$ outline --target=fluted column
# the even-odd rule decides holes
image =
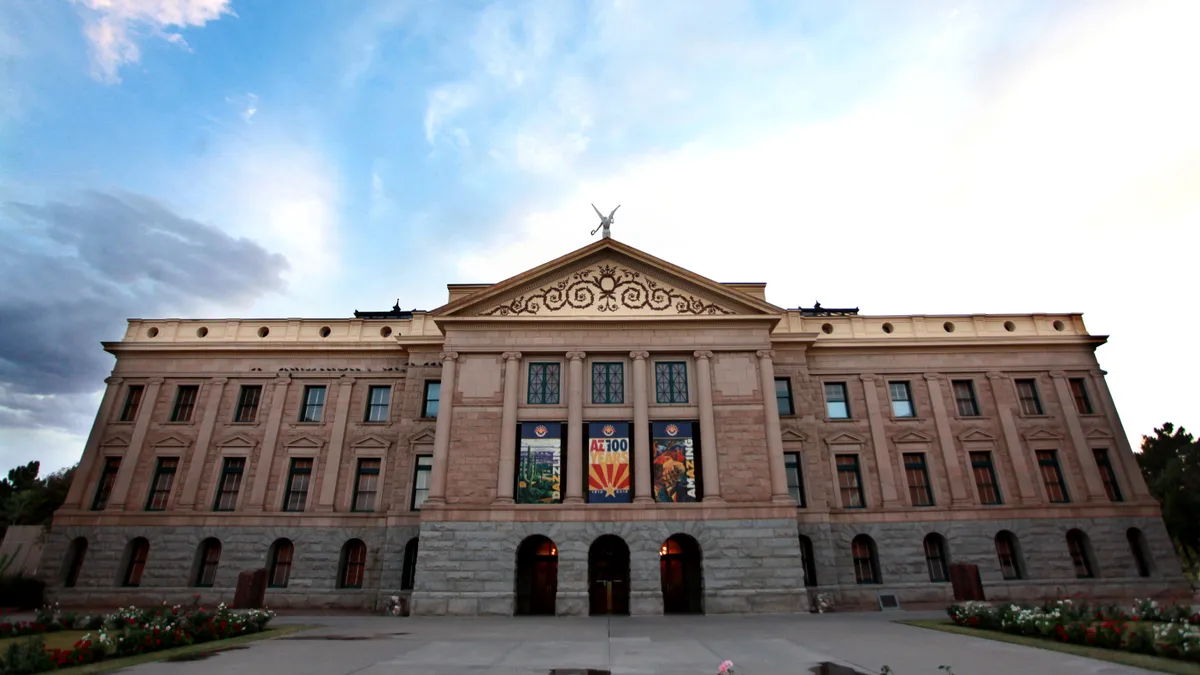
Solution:
[[[650,449],[650,440],[647,363],[650,354],[645,351],[635,351],[630,353],[633,364],[634,444],[634,503],[645,503],[653,501],[652,491]]]
[[[701,460],[703,487],[703,501],[723,502],[720,490],[720,476],[717,441],[712,398],[711,369],[711,360],[713,355],[712,351],[695,351],[697,385],[699,404],[699,418],[701,438]]]
[[[583,411],[583,363],[586,356],[585,352],[568,352],[566,356],[568,360],[568,389],[567,393],[568,413],[567,446],[566,452],[567,458],[566,464],[567,472],[565,503],[582,503],[582,481],[583,469],[582,465]]]
[[[91,430],[89,434],[79,466],[75,473],[64,504],[69,508],[88,509],[87,488],[95,465],[104,431],[112,414],[112,410],[121,388],[122,378],[110,377],[105,380],[107,387]]]
[[[168,503],[168,508],[192,509],[194,505],[199,483],[215,427],[225,384],[229,381],[226,377],[213,378],[209,383],[210,389],[195,448],[190,459],[182,490],[179,494],[177,505]]]
[[[287,395],[291,380],[289,375],[285,373],[278,376],[274,381],[274,387],[272,392],[271,405],[264,436],[263,444],[254,463],[253,483],[249,501],[245,503],[245,510],[260,511],[264,510],[266,489],[282,422]]]
[[[106,510],[124,510],[130,486],[154,411],[163,380],[163,378],[157,377],[149,380],[139,409],[133,433],[125,456],[121,462],[110,498]]]
[[[945,379],[941,374],[924,374],[926,380],[943,462],[945,466],[947,482],[949,484],[952,504],[967,504],[971,503],[965,477],[958,456],[954,438],[950,425],[941,383]]]
[[[1115,450],[1121,466],[1125,469],[1126,482],[1130,489],[1133,501],[1156,501],[1148,487],[1119,416],[1107,385],[1104,370],[1096,370],[1091,373],[1095,391],[1098,395],[1102,410],[1114,435]]]
[[[773,394],[775,390],[773,360],[773,350],[760,350],[756,352],[759,360],[760,386],[762,394],[772,497],[772,501],[796,504],[788,489],[780,422],[777,402]]]
[[[505,352],[502,356],[504,363],[504,382],[499,464],[495,504],[512,504],[514,487],[517,419],[519,374],[520,360],[522,356],[520,352]]]
[[[1034,472],[1038,471],[1036,464],[1031,468],[1028,454],[1020,438],[1013,415],[1013,403],[1009,395],[1008,378],[998,372],[988,372],[986,374],[999,414],[1008,455],[1012,463],[1018,490],[1019,498],[1022,503],[1036,503],[1040,501],[1033,482]]]
[[[452,430],[452,414],[455,388],[456,362],[459,355],[455,352],[442,352],[443,364],[441,386],[441,399],[439,403],[429,495],[426,504],[445,504],[450,437]]]
[[[864,388],[877,471],[879,477],[883,508],[898,507],[902,505],[897,492],[897,484],[885,431],[875,375],[860,375]]]
[[[343,375],[339,383],[334,420],[334,424],[322,478],[322,484],[316,511],[334,511],[335,495],[344,447],[348,420],[351,405],[352,389],[356,378]]]
[[[1082,471],[1087,492],[1087,501],[1108,501],[1107,494],[1096,461],[1088,444],[1083,430],[1069,385],[1066,373],[1062,371],[1055,371],[1050,373],[1059,402],[1065,419],[1072,445],[1074,446],[1077,460]]]

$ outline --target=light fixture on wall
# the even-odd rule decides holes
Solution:
[[[668,554],[668,549],[667,544],[664,543],[661,547],[660,550],[660,556],[664,556]]]

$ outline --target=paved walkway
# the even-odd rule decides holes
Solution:
[[[641,617],[395,618],[368,616],[283,617],[276,622],[323,624],[321,629],[263,642],[194,662],[148,664],[125,671],[138,675],[210,675],[215,672],[231,675],[264,675],[276,672],[291,675],[549,675],[552,669],[596,669],[618,675],[714,675],[722,659],[732,659],[739,675],[813,675],[822,661],[854,666],[859,672],[876,675],[886,663],[898,675],[945,675],[937,666],[950,665],[956,675],[1004,675],[1034,673],[1061,675],[1132,675],[1150,672],[1048,651],[900,625],[894,618],[941,618],[944,613],[875,613],[818,615]]]

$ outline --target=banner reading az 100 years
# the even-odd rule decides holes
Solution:
[[[629,423],[625,422],[597,422],[589,424],[589,503],[630,503]]]
[[[697,502],[695,462],[691,422],[653,422],[652,429],[654,457],[652,467],[652,476],[654,499],[659,502]]]
[[[561,493],[561,423],[521,423],[519,461],[515,499],[517,503],[535,504],[540,503],[556,503],[560,501]]]

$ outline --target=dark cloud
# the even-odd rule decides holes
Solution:
[[[51,201],[38,205],[7,201],[0,209],[0,330],[0,428],[17,426],[78,428],[79,408],[90,405],[81,396],[98,390],[112,366],[112,359],[100,348],[99,341],[121,339],[126,317],[185,316],[201,304],[236,306],[285,287],[280,274],[288,267],[286,259],[244,238],[234,238],[215,227],[182,217],[150,199],[131,194],[88,192],[71,201]],[[77,414],[55,417],[53,409],[66,410]]]

